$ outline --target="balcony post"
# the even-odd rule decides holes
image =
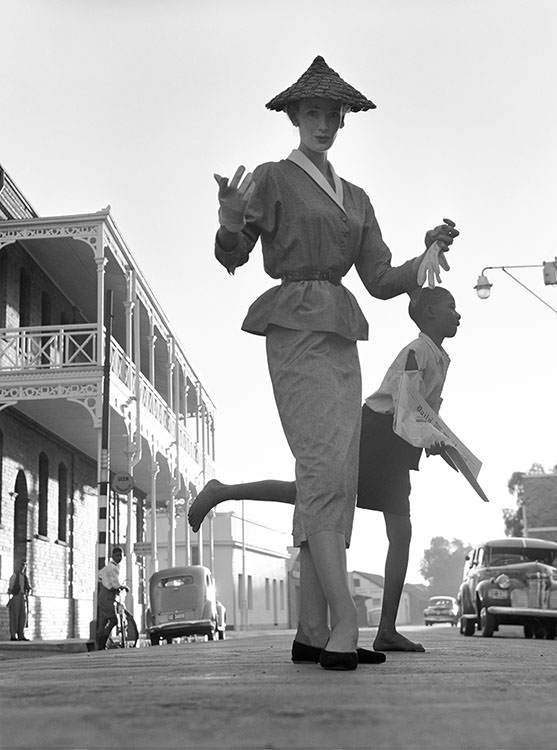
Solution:
[[[152,458],[151,463],[151,525],[152,550],[151,569],[151,574],[158,571],[159,567],[158,556],[157,527],[157,491],[156,480],[159,470],[159,464],[155,459],[155,447],[153,442],[151,454]]]
[[[135,288],[134,277],[132,269],[128,267],[126,269],[126,280],[127,298],[124,304],[126,323],[126,353],[129,358],[132,359],[132,353],[133,349],[132,345],[133,337],[133,318],[135,303]]]
[[[104,282],[105,278],[104,271],[107,260],[105,257],[96,257],[95,259],[97,274],[97,353],[96,351],[97,365],[103,368],[104,338],[104,332],[103,327],[105,315],[105,301]]]

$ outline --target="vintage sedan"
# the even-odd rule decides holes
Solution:
[[[429,599],[428,605],[424,611],[424,621],[426,626],[431,626],[435,623],[449,623],[455,627],[459,620],[459,609],[457,601],[453,596],[434,596]]]
[[[525,637],[555,639],[557,621],[557,543],[536,538],[505,538],[485,542],[473,550],[466,558],[463,579],[457,598],[461,610],[460,633],[471,637],[478,629],[484,637],[490,637],[503,625],[522,625]]]
[[[158,645],[163,638],[169,644],[176,638],[196,635],[207,636],[209,640],[224,639],[226,627],[224,606],[216,599],[215,583],[210,570],[202,565],[183,566],[161,570],[152,574],[149,583],[150,605],[146,619],[146,631],[152,645]]]

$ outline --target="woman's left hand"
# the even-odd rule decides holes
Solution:
[[[435,286],[435,282],[441,283],[440,272],[440,268],[449,271],[450,267],[446,259],[445,254],[453,240],[459,235],[459,231],[455,227],[455,223],[449,219],[443,219],[444,223],[427,232],[425,237],[425,241],[427,249],[422,258],[418,271],[417,278],[417,283],[421,287],[427,279],[428,285],[431,288]]]
[[[440,250],[444,252],[447,251],[454,240],[459,234],[455,224],[452,220],[444,218],[442,225],[436,226],[435,228],[428,231],[425,236],[425,244],[428,249],[436,240],[439,244]]]

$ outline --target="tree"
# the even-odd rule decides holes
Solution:
[[[470,545],[465,544],[459,539],[454,538],[450,541],[441,536],[431,538],[430,547],[424,551],[424,555],[420,565],[420,573],[428,583],[431,595],[455,595],[462,580],[463,569],[466,556],[471,549]]]
[[[523,508],[519,507],[515,510],[510,508],[503,509],[502,512],[505,528],[505,535],[511,537],[520,537],[524,536],[524,531],[522,509]]]
[[[512,537],[520,537],[524,536],[522,505],[523,499],[523,481],[526,473],[517,471],[513,473],[507,483],[508,491],[515,496],[517,505],[516,509],[508,508],[503,509],[502,512],[505,528],[505,535]]]

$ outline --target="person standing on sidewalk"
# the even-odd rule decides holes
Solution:
[[[31,588],[28,576],[26,574],[26,560],[24,559],[16,564],[14,572],[9,580],[8,591],[10,598],[7,605],[9,610],[10,641],[28,641],[24,634],[24,630],[27,625],[28,607],[28,598]]]
[[[428,276],[438,275],[440,264],[447,268],[443,253],[458,234],[452,223],[440,225],[426,233],[426,252],[396,268],[391,265],[391,252],[384,242],[371,203],[363,190],[337,176],[326,156],[348,112],[371,110],[375,105],[345,81],[319,56],[296,82],[265,105],[273,111],[285,111],[299,132],[300,146],[281,162],[263,164],[242,179],[245,169],[239,166],[231,180],[217,174],[220,227],[216,235],[215,256],[231,275],[246,262],[257,241],[261,240],[266,273],[283,283],[268,290],[252,304],[242,327],[245,331],[266,337],[267,358],[274,394],[284,432],[296,462],[296,497],[293,522],[294,545],[300,547],[301,609],[296,641],[320,650],[320,665],[326,669],[354,669],[358,666],[356,610],[346,578],[346,548],[350,542],[356,495],[361,409],[361,378],[356,341],[368,339],[368,326],[355,298],[340,282],[353,265],[371,295],[385,300],[418,288]]]

